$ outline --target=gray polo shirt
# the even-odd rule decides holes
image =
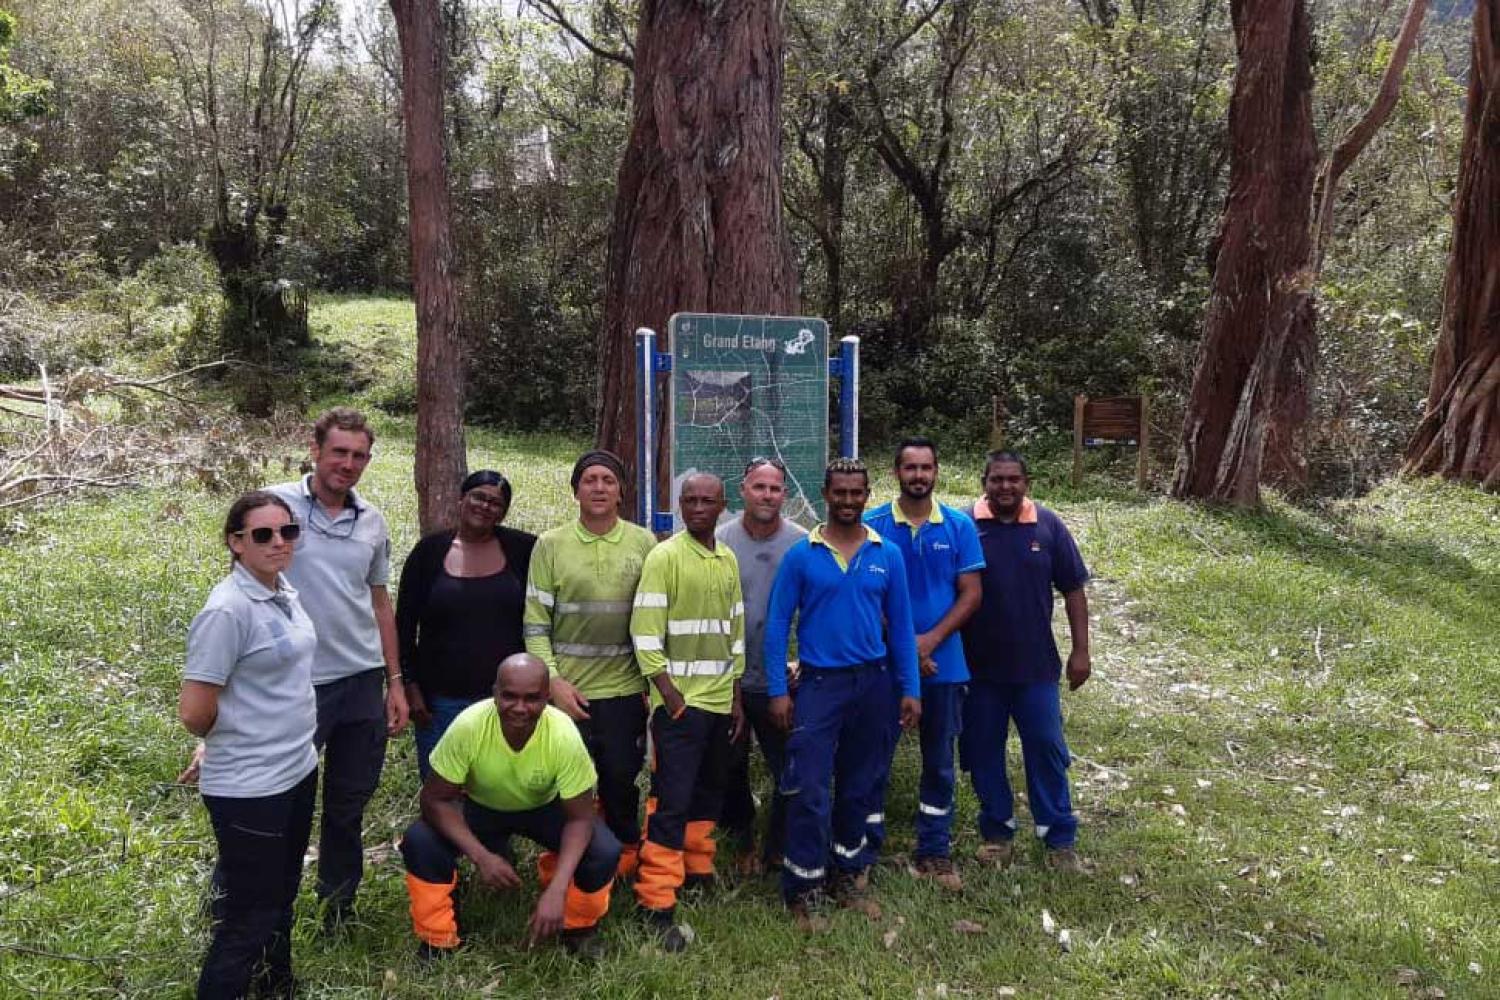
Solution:
[[[207,734],[199,784],[204,795],[234,798],[257,798],[275,795],[293,787],[316,767],[318,758],[312,742],[316,725],[316,699],[310,675],[317,638],[314,627],[283,575],[272,592],[237,562],[230,574],[217,584],[189,629],[185,679],[221,686],[216,720]]]
[[[765,693],[767,687],[763,658],[764,632],[771,589],[782,558],[788,549],[799,540],[807,536],[808,531],[792,521],[783,518],[777,532],[766,539],[753,539],[744,529],[742,517],[737,517],[717,527],[716,536],[734,552],[739,565],[745,612],[746,667],[741,682],[742,690]]]
[[[291,567],[285,572],[317,630],[318,643],[313,665],[313,684],[320,685],[384,666],[384,658],[372,603],[371,587],[388,585],[390,546],[388,527],[382,514],[350,490],[345,507],[333,518],[318,504],[310,490],[311,477],[267,488],[287,502],[302,528]]]

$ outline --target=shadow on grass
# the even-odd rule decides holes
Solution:
[[[1294,559],[1366,586],[1373,586],[1395,603],[1426,607],[1449,620],[1466,623],[1482,617],[1500,615],[1500,577],[1481,568],[1468,559],[1433,545],[1425,545],[1373,524],[1355,524],[1351,519],[1309,513],[1306,520],[1295,519],[1281,510],[1269,509],[1253,512],[1205,509],[1214,520],[1238,533],[1259,548],[1279,549]]]

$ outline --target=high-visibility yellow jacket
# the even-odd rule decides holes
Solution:
[[[744,672],[744,608],[737,560],[729,546],[719,543],[710,551],[685,531],[654,548],[646,557],[634,602],[629,628],[641,674],[648,679],[666,671],[689,706],[726,715],[732,708],[734,683]],[[662,703],[653,683],[650,690],[654,707]]]
[[[633,599],[645,557],[655,544],[654,536],[640,526],[621,520],[607,534],[594,535],[577,522],[555,528],[541,535],[531,557],[523,625],[526,650],[544,661],[552,674],[570,681],[588,699],[637,695],[645,688],[634,658],[629,627]]]

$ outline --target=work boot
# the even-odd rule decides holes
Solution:
[[[1089,866],[1076,852],[1073,847],[1063,847],[1059,848],[1049,848],[1046,853],[1046,865],[1052,870],[1068,874],[1079,875],[1087,875],[1091,873]]]
[[[986,840],[976,851],[976,857],[979,862],[993,865],[1002,869],[1010,866],[1014,856],[1014,845],[1012,840],[1008,839]]]
[[[562,946],[572,956],[581,960],[592,962],[601,959],[606,951],[602,937],[598,932],[597,926],[584,928],[566,929],[560,935]]]
[[[459,946],[448,948],[437,947],[425,941],[420,941],[417,951],[418,963],[423,966],[431,965],[447,959],[459,950]]]
[[[667,910],[657,910],[638,906],[638,912],[648,927],[657,935],[663,951],[670,953],[680,953],[686,949],[691,939],[691,933],[686,927],[675,924],[675,907]]]
[[[757,877],[763,874],[765,870],[764,864],[759,854],[752,849],[739,854],[733,861],[733,869],[739,877],[748,879]]]
[[[831,895],[840,906],[863,914],[872,921],[877,921],[883,916],[883,910],[869,892],[867,872],[861,872],[856,875],[841,874],[835,877],[831,886]]]
[[[820,891],[812,891],[797,896],[787,902],[787,909],[792,916],[797,929],[804,933],[823,933],[829,929],[829,924],[825,915],[821,912],[826,903],[826,899]]]
[[[689,874],[684,877],[682,889],[683,892],[705,895],[712,891],[717,885],[716,875],[712,873],[699,873],[695,874]]]
[[[954,892],[963,890],[963,882],[949,857],[920,857],[915,859],[910,871],[915,877],[929,879],[944,889]]]
[[[321,926],[323,937],[338,937],[353,926],[355,919],[354,907],[351,900],[325,899],[323,903]]]

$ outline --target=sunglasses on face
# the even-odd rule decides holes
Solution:
[[[780,458],[761,456],[755,456],[747,463],[743,475],[747,477],[758,468],[769,466],[776,469],[785,475],[787,471],[785,464]]]
[[[269,544],[277,533],[284,542],[291,543],[300,537],[301,527],[297,522],[290,522],[277,528],[265,527],[265,526],[242,530],[234,533],[237,537],[247,535],[255,544],[262,545]]]

